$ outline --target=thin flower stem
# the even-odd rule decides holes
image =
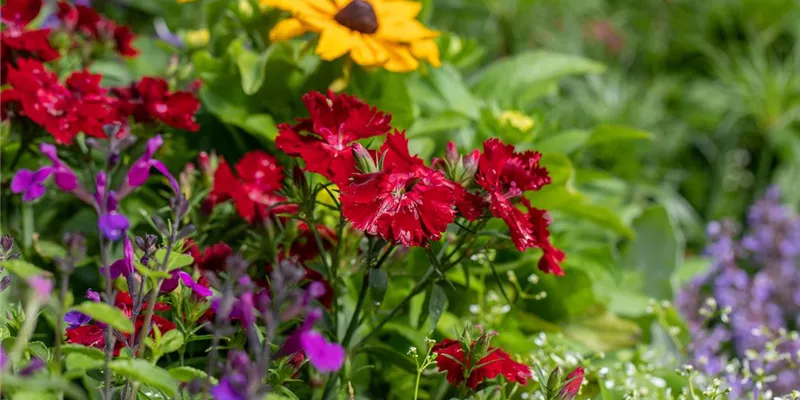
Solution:
[[[347,349],[354,333],[357,328],[364,302],[369,285],[369,270],[365,271],[365,272],[355,309],[352,316],[343,340],[341,345]]]
[[[59,310],[56,322],[55,347],[54,349],[55,371],[56,375],[60,376],[62,372],[61,356],[63,336],[64,334],[64,319],[66,312],[65,302],[68,289],[70,271],[66,267],[62,271],[59,294]],[[58,391],[58,398],[63,400],[63,391]]]
[[[134,358],[138,352],[138,348],[144,344],[146,339],[150,333],[152,317],[154,313],[158,295],[164,278],[159,278],[152,289],[150,294],[148,306],[143,325],[142,324],[143,329],[140,333],[138,342],[134,348]],[[177,240],[177,236],[180,226],[176,217],[176,224],[172,229],[168,242],[163,262],[158,266],[158,271],[164,271],[169,264],[169,260],[174,246]],[[142,356],[143,358],[145,352],[143,348]]]
[[[113,351],[115,343],[115,337],[113,333],[113,327],[109,324],[106,329],[105,334],[105,342],[104,379],[103,398],[107,400],[112,400],[110,364],[113,356]],[[110,276],[107,276],[110,272],[109,268],[108,255],[110,244],[106,240],[103,232],[99,232],[101,256],[101,261],[103,268],[106,272],[103,276],[106,302],[110,307],[115,307],[112,282]],[[105,205],[106,200],[102,201]],[[100,206],[105,209],[103,205]]]

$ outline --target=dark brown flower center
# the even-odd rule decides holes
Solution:
[[[343,8],[334,16],[334,20],[341,25],[353,30],[363,33],[370,34],[375,33],[378,29],[378,21],[374,10],[371,4],[364,0],[353,0],[348,5]]]

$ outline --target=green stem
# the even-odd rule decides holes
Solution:
[[[40,304],[36,299],[31,299],[25,310],[25,320],[18,334],[11,352],[10,357],[13,362],[7,362],[3,369],[3,374],[7,373],[11,366],[19,362],[29,340],[37,324],[38,318],[38,313],[40,308]]]
[[[422,370],[420,369],[418,369],[416,377],[415,387],[414,396],[414,400],[418,400],[419,386],[421,378]]]
[[[341,345],[347,349],[354,333],[357,328],[366,295],[369,285],[369,270],[365,271],[361,289],[359,293],[357,303],[351,319]]]

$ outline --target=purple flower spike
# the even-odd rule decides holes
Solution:
[[[209,297],[213,295],[213,292],[209,289],[198,283],[193,279],[191,275],[185,272],[181,271],[177,273],[184,285],[190,288],[194,294],[203,297]]]
[[[116,212],[108,212],[108,213],[101,215],[98,220],[98,227],[108,239],[115,241],[121,239],[124,235],[129,226],[129,221],[125,216]]]
[[[63,191],[71,191],[77,188],[77,178],[74,172],[62,161],[58,157],[56,147],[50,144],[42,143],[40,146],[40,151],[51,160],[54,170],[54,182],[59,189]]]
[[[42,196],[45,192],[45,187],[43,183],[50,175],[53,171],[53,169],[49,167],[44,167],[34,172],[27,169],[23,169],[19,170],[13,179],[11,185],[12,192],[16,194],[23,193],[23,201],[27,202],[32,201]]]
[[[338,371],[343,365],[345,357],[345,351],[343,347],[337,343],[328,342],[321,334],[315,331],[309,331],[301,334],[301,340],[302,346],[311,364],[322,373],[326,373]]]
[[[161,146],[163,144],[163,140],[160,135],[158,135],[148,140],[144,154],[138,159],[130,169],[127,176],[127,182],[130,187],[134,188],[143,185],[149,177],[150,169],[152,165],[151,161],[154,154]]]
[[[125,235],[124,242],[124,258],[115,261],[109,268],[108,276],[112,279],[116,279],[120,276],[129,277],[135,271],[133,246],[129,238]],[[106,274],[105,268],[101,268],[101,273]]]

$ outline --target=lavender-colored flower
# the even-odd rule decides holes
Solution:
[[[30,376],[41,370],[45,367],[45,362],[41,358],[33,356],[28,365],[19,371],[19,375],[25,377]]]
[[[189,274],[180,270],[177,274],[180,279],[183,283],[185,285],[192,290],[192,292],[198,296],[203,297],[209,297],[213,295],[213,293],[210,289],[195,281],[190,274]]]
[[[228,378],[222,378],[210,391],[211,396],[215,400],[248,400],[238,393]]]
[[[143,185],[149,177],[150,169],[152,165],[151,161],[153,156],[163,143],[163,140],[159,134],[147,141],[145,151],[142,155],[131,167],[127,175],[127,182],[130,187],[134,188]]]
[[[123,258],[113,262],[109,268],[108,276],[112,279],[116,279],[120,276],[129,277],[135,271],[134,262],[134,252],[132,244],[129,238],[125,235],[123,243],[124,254]],[[101,268],[101,273],[106,274],[105,268]]]
[[[34,276],[29,278],[28,278],[27,282],[33,291],[34,297],[35,300],[41,303],[47,302],[49,299],[53,289],[53,281],[47,277],[41,276]]]
[[[166,23],[162,18],[155,19],[154,26],[157,37],[163,41],[172,45],[178,48],[183,48],[184,45],[180,37],[172,32],[169,28]]]
[[[71,191],[77,188],[78,184],[76,175],[65,163],[58,158],[56,148],[53,144],[42,143],[40,146],[40,152],[46,156],[51,160],[54,171],[54,182],[59,189],[63,191]]]
[[[739,398],[755,390],[755,383],[744,374],[729,370],[728,365],[743,365],[738,360],[748,359],[750,370],[763,369],[770,378],[764,385],[776,395],[787,394],[800,386],[800,372],[794,367],[800,360],[800,340],[781,333],[797,327],[800,313],[800,272],[797,261],[800,254],[800,219],[790,208],[780,204],[779,194],[775,188],[770,188],[763,199],[756,202],[749,210],[747,231],[736,241],[737,229],[729,222],[709,224],[708,231],[710,242],[707,250],[713,262],[707,273],[696,278],[679,292],[675,303],[686,319],[693,341],[689,348],[693,364],[709,375],[724,377],[732,391],[731,398]],[[776,347],[781,357],[769,356],[771,347]],[[723,308],[731,311],[721,318],[719,313]]]
[[[20,169],[14,177],[11,184],[11,191],[16,194],[22,193],[23,195],[22,200],[26,202],[32,201],[42,196],[45,192],[44,181],[50,176],[53,171],[53,169],[49,167],[43,167],[36,171],[32,171],[27,169]]]
[[[309,361],[315,368],[324,373],[338,371],[342,366],[346,355],[343,347],[336,343],[329,342],[319,333],[313,330],[313,326],[322,317],[322,311],[318,309],[314,309],[308,313],[305,320],[302,325],[295,330],[285,341],[279,352],[282,356],[296,353],[300,351],[304,351]]]
[[[129,226],[129,221],[125,216],[114,211],[101,215],[98,219],[98,228],[105,236],[107,238],[114,241],[121,239],[124,235]]]
[[[216,400],[245,400],[262,396],[257,396],[261,386],[258,378],[264,373],[255,369],[255,365],[251,362],[246,352],[239,350],[229,352],[225,375],[218,384],[211,389],[212,398]]]

